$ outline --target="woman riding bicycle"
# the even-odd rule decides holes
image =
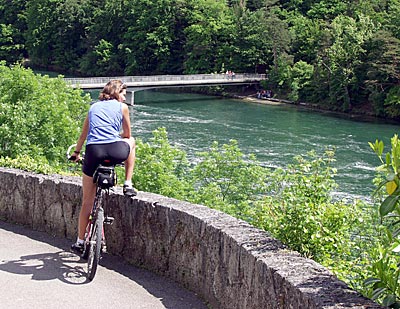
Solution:
[[[99,100],[92,105],[84,122],[81,134],[77,142],[74,154],[76,162],[80,160],[80,155],[83,145],[86,139],[86,146],[82,169],[83,173],[82,183],[83,189],[82,205],[79,216],[77,241],[70,247],[75,251],[82,252],[83,248],[85,230],[89,220],[89,216],[93,205],[96,192],[96,185],[93,181],[93,176],[95,171],[99,164],[105,160],[109,160],[114,164],[125,162],[125,180],[123,188],[123,193],[128,196],[135,196],[137,192],[132,185],[132,179],[135,160],[135,141],[131,134],[129,111],[128,106],[122,103],[126,100],[126,85],[120,80],[110,80],[105,86],[99,96]]]

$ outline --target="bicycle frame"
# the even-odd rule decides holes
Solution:
[[[96,194],[91,213],[89,218],[89,222],[86,229],[84,241],[84,249],[81,257],[88,259],[88,264],[87,278],[92,281],[96,273],[102,250],[104,249],[105,243],[104,224],[112,224],[114,218],[105,216],[103,205],[104,196],[109,194],[109,189],[115,185],[113,180],[111,184],[108,180],[106,183],[102,182],[105,178],[106,181],[111,174],[113,178],[115,165],[107,166],[100,165],[96,170],[94,180],[96,180]],[[100,173],[106,172],[105,176]]]
[[[96,189],[96,194],[92,209],[89,217],[89,221],[85,232],[85,248],[90,241],[90,239],[94,224],[96,221],[97,215],[97,211],[102,210],[100,211],[104,211],[102,204],[104,194],[106,194],[105,189],[98,187]],[[82,256],[85,260],[89,257],[87,256],[89,252],[87,252],[86,247],[83,252]],[[104,231],[103,233],[102,237],[104,237]]]

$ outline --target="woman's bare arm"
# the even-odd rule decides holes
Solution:
[[[123,119],[122,126],[123,132],[121,133],[121,137],[124,138],[130,138],[131,136],[131,127],[130,120],[129,109],[127,105],[126,104],[122,104],[122,111]]]
[[[80,152],[87,137],[87,136],[89,129],[89,123],[88,116],[86,116],[85,120],[83,125],[81,134],[77,142],[77,144],[75,150]]]

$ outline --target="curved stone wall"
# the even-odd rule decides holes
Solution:
[[[124,197],[119,188],[106,199],[106,206],[115,221],[106,231],[108,252],[124,257],[127,261],[173,279],[189,289],[194,291],[214,308],[260,309],[265,308],[382,308],[350,289],[319,264],[285,248],[280,242],[268,236],[268,234],[228,215],[200,205],[195,205],[154,194],[140,192],[135,199]],[[26,225],[33,229],[47,232],[53,235],[75,239],[81,194],[80,178],[56,175],[48,176],[29,173],[13,169],[0,168],[0,220]]]

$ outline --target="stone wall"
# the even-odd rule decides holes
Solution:
[[[324,268],[312,260],[303,258],[298,254],[288,250],[279,242],[266,233],[230,216],[200,205],[195,205],[154,194],[140,192],[136,198],[132,199],[123,196],[119,188],[106,199],[106,208],[115,219],[114,225],[107,226],[107,252],[121,256],[133,264],[144,267],[157,273],[171,278],[189,289],[194,291],[214,308],[244,309],[277,308],[380,308],[379,306],[351,290]],[[13,169],[0,168],[0,219],[8,222],[22,224],[36,230],[44,231],[53,235],[75,239],[81,194],[80,178],[56,175],[48,176],[29,173]]]

